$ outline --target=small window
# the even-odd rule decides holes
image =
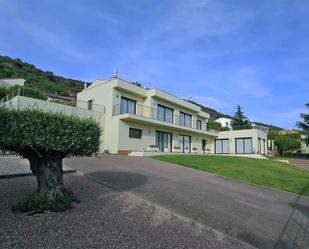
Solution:
[[[141,139],[142,137],[142,131],[141,129],[129,128],[129,137],[132,138]]]
[[[93,100],[89,100],[88,103],[88,110],[93,110]]]

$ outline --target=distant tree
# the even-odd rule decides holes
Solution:
[[[301,113],[300,116],[302,120],[302,121],[297,122],[297,126],[302,129],[305,136],[305,142],[308,146],[309,142],[309,113],[305,114],[306,113]],[[309,110],[309,102],[308,104],[307,102],[306,106]]]
[[[293,152],[298,150],[301,148],[301,144],[299,140],[295,138],[293,138],[287,135],[280,135],[275,138],[274,142],[277,147],[280,154],[284,156],[285,156],[286,152]]]
[[[244,114],[240,105],[237,105],[236,109],[237,109],[234,115],[232,120],[231,125],[234,131],[235,130],[248,129],[252,128],[251,124],[247,117]]]
[[[64,190],[63,183],[63,170],[62,159],[69,156],[89,156],[98,151],[100,140],[100,127],[93,119],[83,119],[73,116],[65,116],[65,114],[45,112],[39,110],[29,109],[9,109],[0,107],[0,151],[6,151],[13,152],[30,161],[30,168],[37,180],[37,190],[32,197],[26,200],[22,210],[25,211],[31,211],[28,209],[37,209],[42,210],[49,209],[58,211],[70,207],[71,201],[68,202],[66,197],[68,192]]]
[[[7,92],[6,88],[2,87],[0,87],[0,99],[4,98],[7,94]]]

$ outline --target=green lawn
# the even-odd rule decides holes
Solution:
[[[288,164],[279,162],[278,161],[257,159],[246,158],[227,156],[187,155],[161,155],[152,157],[155,159],[177,164],[184,166],[225,176],[257,184],[271,187],[287,191],[309,196],[309,171],[302,170]]]

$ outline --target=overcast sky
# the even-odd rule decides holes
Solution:
[[[137,81],[148,87],[156,87],[181,97],[188,98],[207,106],[228,114],[234,114],[236,104],[241,104],[250,120],[264,122],[291,129],[299,119],[299,112],[306,112],[305,105],[309,100],[309,1],[293,0],[234,0],[176,0],[167,1],[159,0],[122,0],[104,1],[56,0],[50,1],[0,0],[0,54],[21,59],[45,70],[52,71],[58,75],[89,81],[111,78],[114,67],[118,69],[120,77],[130,81]]]

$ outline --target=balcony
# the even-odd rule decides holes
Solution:
[[[148,107],[140,104],[136,104],[131,106],[123,106],[119,104],[113,106],[113,116],[122,115],[126,115],[126,119],[133,119],[143,121],[150,123],[168,126],[166,127],[176,128],[180,130],[184,130],[202,134],[206,134],[210,135],[217,136],[219,132],[217,130],[207,127],[206,122],[199,122],[196,120],[190,120],[181,118],[180,116],[173,113],[167,113],[157,109]]]

